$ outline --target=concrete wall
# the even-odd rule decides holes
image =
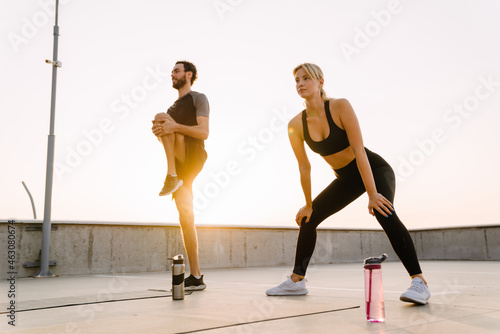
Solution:
[[[57,265],[50,270],[57,275],[73,275],[130,272],[159,271],[170,270],[170,264],[167,258],[177,254],[185,254],[178,225],[160,224],[141,224],[70,222],[52,222],[50,260],[57,260]],[[259,267],[284,265],[289,266],[293,265],[297,235],[297,228],[273,228],[202,226],[198,228],[199,239],[200,261],[202,268]],[[500,260],[500,226],[472,227],[411,231],[420,260]],[[387,253],[390,260],[398,260],[383,231],[375,230],[344,230],[320,229],[314,254],[311,264],[322,264],[352,262],[360,262],[367,257]],[[15,222],[16,235],[16,269],[19,278],[33,276],[38,272],[39,268],[24,268],[23,263],[39,261],[42,234],[41,229],[42,224],[38,220],[37,221]],[[8,234],[7,222],[0,222],[0,269],[4,278],[9,271],[7,258]]]
[[[410,231],[420,259],[427,260],[440,260],[444,259],[449,260],[500,260],[500,226],[480,226],[476,227],[454,228]]]

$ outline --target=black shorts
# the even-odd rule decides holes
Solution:
[[[183,182],[183,186],[188,186],[191,188],[192,183],[203,167],[207,158],[207,153],[204,147],[203,142],[199,140],[195,140],[191,138],[186,136],[185,139],[185,158],[183,162],[176,160],[176,171],[178,176]]]

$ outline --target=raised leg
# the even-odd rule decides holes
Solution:
[[[165,152],[167,160],[167,174],[172,175],[176,175],[175,156],[175,147],[176,135],[174,134],[167,134],[169,135],[162,136],[161,139]]]
[[[172,133],[159,137],[159,139],[162,143],[165,153],[167,161],[167,175],[162,189],[159,195],[162,196],[168,195],[178,190],[184,182],[177,177],[176,160],[184,161],[185,155],[184,150],[185,152],[184,136],[177,133]],[[169,115],[165,113],[160,113],[155,116],[154,124],[162,124],[166,122],[174,122],[173,118]]]
[[[185,146],[184,135],[177,133],[175,133],[175,142],[174,146],[175,158],[176,159],[180,162],[184,162],[185,158]]]

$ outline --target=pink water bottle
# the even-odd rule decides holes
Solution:
[[[366,309],[366,314],[368,322],[384,322],[385,320],[384,300],[382,278],[381,264],[387,257],[386,253],[380,256],[368,258],[364,260],[365,293]]]

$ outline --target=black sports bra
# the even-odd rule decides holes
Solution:
[[[321,141],[317,142],[312,140],[309,133],[307,125],[307,119],[306,110],[302,110],[302,116],[303,130],[304,138],[309,147],[315,152],[323,156],[327,156],[341,151],[345,149],[350,146],[346,132],[337,126],[332,119],[329,107],[329,101],[325,101],[325,110],[326,116],[329,126],[330,131],[328,137]]]

